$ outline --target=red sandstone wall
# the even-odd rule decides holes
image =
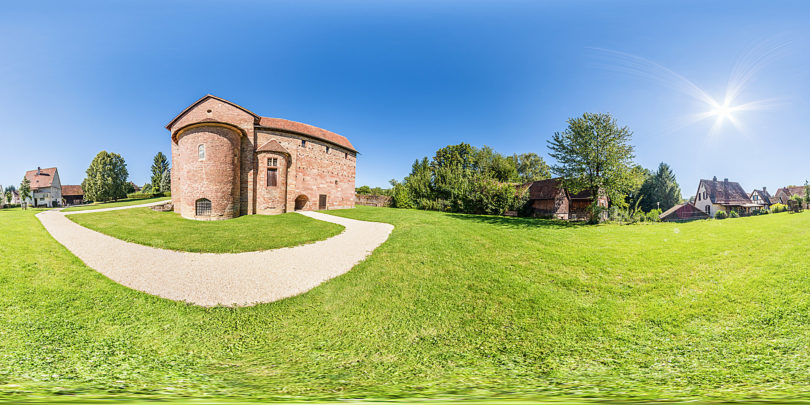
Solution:
[[[207,99],[186,112],[170,127],[173,136],[189,125],[207,123],[227,123],[239,129],[232,130],[211,126],[187,129],[172,146],[172,193],[175,210],[185,217],[193,217],[195,200],[208,197],[217,220],[234,216],[258,213],[269,214],[293,211],[297,196],[305,195],[309,201],[304,210],[318,210],[319,195],[327,194],[327,209],[354,208],[356,153],[344,148],[304,136],[280,131],[256,129],[254,116],[227,103],[214,99]],[[266,187],[267,159],[271,153],[256,154],[257,145],[262,145],[274,138],[290,153],[290,157],[273,153],[279,160],[279,181],[275,191]],[[197,159],[197,144],[206,143],[206,160],[214,160],[201,164]],[[235,162],[225,156],[237,157]],[[302,139],[306,139],[306,146],[302,145]]]
[[[238,166],[241,141],[241,135],[236,130],[215,126],[202,126],[190,129],[182,133],[178,139],[181,184],[179,188],[180,202],[180,213],[183,217],[206,220],[232,218],[240,215],[240,170]],[[202,198],[210,200],[212,208],[210,216],[200,217],[196,215],[196,201]],[[198,156],[198,145],[205,145],[205,158],[201,160]]]
[[[353,208],[355,197],[355,178],[356,154],[341,147],[307,137],[302,135],[258,129],[256,133],[258,146],[275,139],[292,155],[287,176],[288,186],[286,207],[288,212],[293,211],[296,197],[300,195],[305,195],[309,201],[303,210],[318,210],[319,195],[327,194],[327,209]],[[306,145],[302,145],[302,140],[306,140]],[[326,149],[327,145],[330,149],[327,155]]]
[[[257,185],[256,190],[257,201],[256,214],[277,214],[284,213],[286,208],[288,163],[288,158],[284,153],[267,152],[258,153]],[[273,158],[278,159],[277,166],[277,186],[267,186],[268,168],[268,159]]]
[[[184,113],[169,129],[174,136],[184,127],[192,124],[208,122],[218,122],[231,124],[241,131],[242,135],[238,141],[238,147],[240,159],[237,163],[239,177],[239,197],[236,201],[238,211],[238,215],[254,213],[253,208],[248,202],[253,198],[252,189],[248,186],[254,181],[255,169],[253,171],[255,147],[253,141],[255,137],[254,130],[255,117],[248,113],[227,103],[215,99],[209,98]],[[183,177],[183,173],[188,173],[189,169],[182,166],[187,156],[176,151],[178,145],[172,144],[172,201],[175,206],[175,211],[182,214],[181,207],[195,202],[185,201],[184,193],[174,185],[186,184],[190,181]],[[192,156],[187,158],[196,160],[197,154],[195,150]]]

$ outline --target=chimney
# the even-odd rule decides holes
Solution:
[[[714,183],[715,182],[717,181],[717,177],[715,175],[713,178]]]
[[[725,184],[729,183],[728,182],[728,178],[725,178],[724,181]]]
[[[764,191],[762,192],[767,192],[767,187],[763,186],[762,190]]]
[[[40,175],[41,173],[40,174],[41,170],[41,169],[38,165],[37,169],[37,173],[35,174]]]

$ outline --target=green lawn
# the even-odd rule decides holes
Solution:
[[[233,399],[450,398],[491,398],[728,399],[803,398],[810,394],[810,212],[680,224],[574,226],[548,221],[363,207],[330,214],[395,224],[390,239],[350,272],[297,297],[247,308],[201,308],[164,300],[122,287],[88,268],[50,237],[30,212],[0,211],[0,345],[0,398],[61,394],[102,397],[175,398],[226,396]]]
[[[76,211],[92,210],[106,208],[110,208],[134,205],[144,204],[161,201],[170,200],[172,197],[155,197],[157,198],[139,199],[123,199],[115,202],[93,203],[89,205],[70,207],[64,209],[65,212]]]
[[[133,209],[71,215],[66,216],[80,225],[123,240],[155,247],[180,251],[197,252],[230,253],[264,250],[299,245],[329,238],[342,232],[344,227],[340,225],[316,220],[296,213],[269,216],[261,215],[244,216],[229,220],[219,221],[200,221],[184,219],[174,212],[158,212],[148,208],[133,208]]]

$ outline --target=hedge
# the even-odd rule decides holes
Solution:
[[[161,197],[171,197],[171,192],[146,193],[137,192],[135,193],[131,193],[127,194],[127,198],[132,199],[145,199]]]

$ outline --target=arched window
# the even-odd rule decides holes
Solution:
[[[199,160],[205,160],[205,146],[204,144],[200,144],[198,147],[198,156]]]
[[[211,201],[203,198],[204,199],[198,199],[195,204],[196,214],[198,216],[207,216],[211,215]]]

